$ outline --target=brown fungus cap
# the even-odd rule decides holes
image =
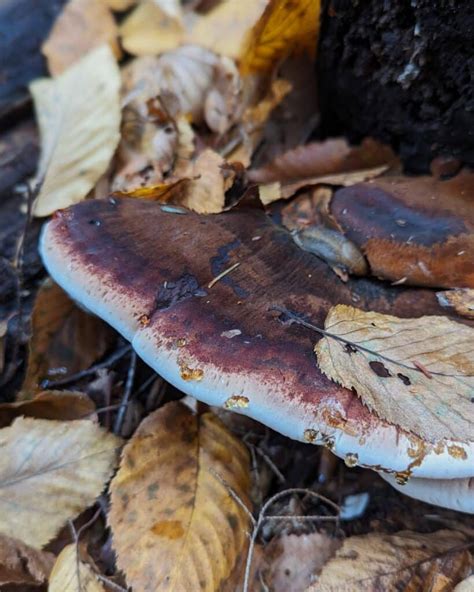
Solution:
[[[414,177],[398,176],[387,176],[340,189],[333,195],[330,205],[330,211],[337,224],[349,240],[353,241],[366,256],[373,275],[392,281],[402,281],[408,285],[454,288],[459,287],[474,287],[474,172],[463,171],[454,177],[445,181],[431,176]]]
[[[106,320],[131,341],[138,354],[163,377],[184,392],[206,402],[239,411],[292,438],[327,446],[348,462],[406,476],[437,478],[460,478],[473,476],[474,444],[454,441],[426,442],[371,414],[354,393],[327,379],[317,368],[313,348],[320,335],[300,325],[289,322],[281,308],[292,311],[322,328],[329,308],[337,303],[404,317],[444,313],[433,291],[390,286],[374,280],[352,278],[344,285],[324,262],[298,248],[288,232],[274,225],[261,210],[235,210],[219,215],[199,215],[151,202],[129,199],[84,202],[57,214],[44,230],[40,247],[44,261],[53,278],[77,301]]]

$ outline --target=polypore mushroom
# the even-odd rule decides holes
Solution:
[[[282,310],[289,310],[322,327],[329,308],[335,303],[355,305],[360,308],[407,317],[445,313],[431,290],[387,286],[374,280],[351,279],[346,283],[339,282],[325,262],[297,247],[289,233],[275,225],[259,210],[234,210],[221,215],[205,216],[145,201],[112,198],[104,201],[88,201],[56,214],[43,231],[40,250],[50,274],[69,294],[92,312],[106,320],[128,340],[140,356],[163,377],[185,393],[210,404],[237,410],[292,438],[326,446],[352,466],[359,465],[393,473],[401,481],[413,475],[429,479],[459,479],[474,476],[474,444],[455,441],[428,442],[378,418],[367,409],[353,392],[337,385],[320,373],[312,350],[320,335],[305,327],[290,322]]]
[[[387,176],[340,189],[333,196],[330,203],[330,213],[341,230],[365,255],[374,276],[413,285],[452,288],[461,287],[474,288],[474,174],[468,171],[463,171],[447,181],[430,176],[413,177]]]

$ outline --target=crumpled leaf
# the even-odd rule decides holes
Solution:
[[[190,172],[187,176],[192,179],[189,184],[185,195],[178,203],[199,213],[220,213],[225,209],[226,201],[226,192],[235,184],[243,179],[244,169],[237,163],[228,163],[216,152],[210,149],[205,149],[190,166]]]
[[[360,146],[350,147],[345,139],[333,139],[307,144],[288,151],[276,157],[273,161],[259,169],[249,170],[249,178],[254,182],[267,184],[277,182],[281,184],[281,198],[291,197],[299,189],[305,186],[320,184],[351,185],[379,175],[395,162],[395,157],[391,149],[367,137]]]
[[[88,420],[79,420],[64,422],[20,417],[10,426],[0,430],[0,445],[2,452],[0,459],[0,532],[8,536],[13,536],[36,548],[41,548],[52,539],[67,520],[74,517],[91,504],[102,491],[114,468],[120,439]]]
[[[107,168],[120,138],[119,130],[121,113],[119,100],[120,74],[110,47],[104,45],[94,50],[55,79],[41,79],[33,82],[30,86],[41,134],[41,155],[37,178],[43,181],[40,192],[34,205],[34,214],[39,217],[49,215],[58,209],[66,207],[84,199]]]
[[[264,561],[267,566],[262,573],[262,577],[265,583],[272,592],[300,592],[306,589],[313,581],[314,575],[320,572],[325,563],[332,557],[341,544],[338,539],[332,538],[325,533],[314,532],[309,534],[285,534],[273,539],[264,549]]]
[[[53,390],[41,392],[32,400],[0,404],[0,428],[8,426],[16,418],[21,416],[66,421],[76,419],[86,419],[94,414],[95,408],[93,401],[84,393],[71,391],[56,391]]]
[[[117,58],[121,58],[121,51],[118,42],[118,30],[114,19],[109,9],[103,1],[91,0],[69,0],[56,20],[47,40],[42,47],[42,51],[47,60],[49,72],[55,76],[61,73],[93,49],[98,47],[105,43],[109,44]]]
[[[96,576],[90,565],[82,560],[75,544],[72,544],[65,547],[58,556],[50,576],[48,592],[105,592],[105,588]]]
[[[24,587],[24,589],[30,590],[30,586],[39,586],[44,585],[47,581],[55,560],[55,556],[51,553],[35,549],[26,545],[18,539],[0,535],[0,588],[3,590],[11,590],[10,586],[16,586]]]
[[[454,309],[456,313],[467,318],[474,319],[474,289],[466,288],[457,289],[438,292],[437,296],[439,303],[443,306],[450,307]]]
[[[418,318],[401,318],[374,312],[367,312],[345,305],[338,305],[330,309],[325,322],[325,330],[332,336],[326,335],[315,345],[318,367],[331,379],[349,389],[353,388],[367,407],[380,417],[431,442],[435,442],[445,438],[461,441],[474,439],[474,408],[472,401],[474,390],[474,358],[472,346],[474,339],[474,329],[441,316],[425,316]]]
[[[59,286],[48,279],[38,291],[32,316],[32,335],[29,346],[29,357],[26,375],[20,396],[20,400],[30,398],[37,393],[44,379],[62,378],[89,367],[93,362],[104,354],[111,343],[114,335],[111,329],[104,322],[80,309]]]
[[[306,51],[313,57],[315,56],[319,27],[320,0],[300,0],[296,3],[285,0],[270,0],[263,14],[246,39],[245,47],[240,58],[240,69],[243,75],[257,73],[270,72],[276,64],[292,53]]]
[[[247,506],[250,484],[250,468],[247,450],[212,413],[195,416],[187,407],[177,402],[171,402],[146,418],[123,450],[120,468],[111,485],[111,510],[109,515],[118,567],[126,573],[127,583],[137,590],[210,591],[220,589],[245,551],[250,525],[247,514],[231,495],[219,477],[226,482]]]
[[[157,55],[166,51],[179,47],[184,38],[184,29],[179,15],[168,12],[164,9],[165,2],[153,0],[143,0],[124,21],[119,29],[123,47],[130,53],[138,56]]]
[[[470,570],[470,553],[464,546],[467,540],[465,536],[458,532],[450,530],[442,530],[429,534],[423,534],[410,531],[401,531],[393,535],[378,533],[348,537],[335,555],[324,567],[320,576],[315,584],[306,590],[309,592],[336,592],[342,590],[351,590],[351,592],[378,592],[382,590],[396,590],[402,592],[434,591],[451,590]]]

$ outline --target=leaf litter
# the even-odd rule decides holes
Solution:
[[[472,570],[471,539],[449,511],[437,509],[438,515],[452,515],[451,530],[438,531],[426,506],[402,498],[372,473],[354,473],[371,486],[359,490],[353,473],[326,451],[332,461],[305,446],[237,419],[224,423],[200,404],[195,412],[172,400],[178,393],[120,348],[104,359],[113,343],[100,321],[78,308],[57,286],[45,285],[36,298],[26,377],[15,402],[0,403],[2,458],[0,469],[0,575],[4,584],[44,586],[49,577],[49,589],[98,592],[109,588],[104,575],[122,570],[134,590],[283,590],[396,589],[415,590],[430,580],[432,590],[461,589]],[[77,202],[113,192],[137,199],[152,199],[177,212],[220,213],[241,201],[279,207],[278,200],[318,195],[304,212],[282,212],[285,225],[298,233],[303,248],[326,260],[341,277],[348,273],[370,275],[363,250],[347,253],[354,245],[326,208],[328,187],[349,186],[400,170],[393,151],[370,138],[353,147],[344,138],[307,141],[308,119],[289,116],[287,99],[299,92],[284,63],[304,73],[303,90],[313,63],[319,28],[319,1],[267,0],[249,3],[223,1],[180,3],[173,0],[69,0],[43,46],[51,77],[31,84],[41,136],[41,158],[37,174],[39,192],[33,214],[41,218]],[[467,354],[472,329],[442,316],[408,320],[336,306],[326,318],[325,335],[316,345],[318,365],[334,380],[353,388],[374,413],[429,440],[471,438],[472,361]],[[69,522],[74,534],[77,516],[95,503],[107,515],[113,538],[102,537],[99,547],[57,534]],[[337,501],[366,490],[371,492],[361,515],[346,521],[343,528],[318,495]],[[437,297],[445,308],[471,318],[470,289],[451,286]],[[120,414],[125,414],[127,441],[114,477],[121,440],[111,432]],[[433,353],[418,350],[414,333],[433,348]],[[340,339],[347,328],[351,333],[351,354]],[[55,377],[72,391],[41,390],[54,387]],[[0,325],[0,351],[7,337],[5,323]],[[118,66],[124,50],[133,56]],[[404,353],[394,358],[390,348]],[[103,560],[113,549],[117,556]]]

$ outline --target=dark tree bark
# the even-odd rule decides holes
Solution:
[[[318,74],[321,114],[321,136],[344,134],[355,142],[368,134],[390,143],[401,155],[407,170],[414,172],[427,172],[431,158],[440,155],[452,156],[474,166],[474,3],[470,0],[326,0],[323,10],[318,63]]]

